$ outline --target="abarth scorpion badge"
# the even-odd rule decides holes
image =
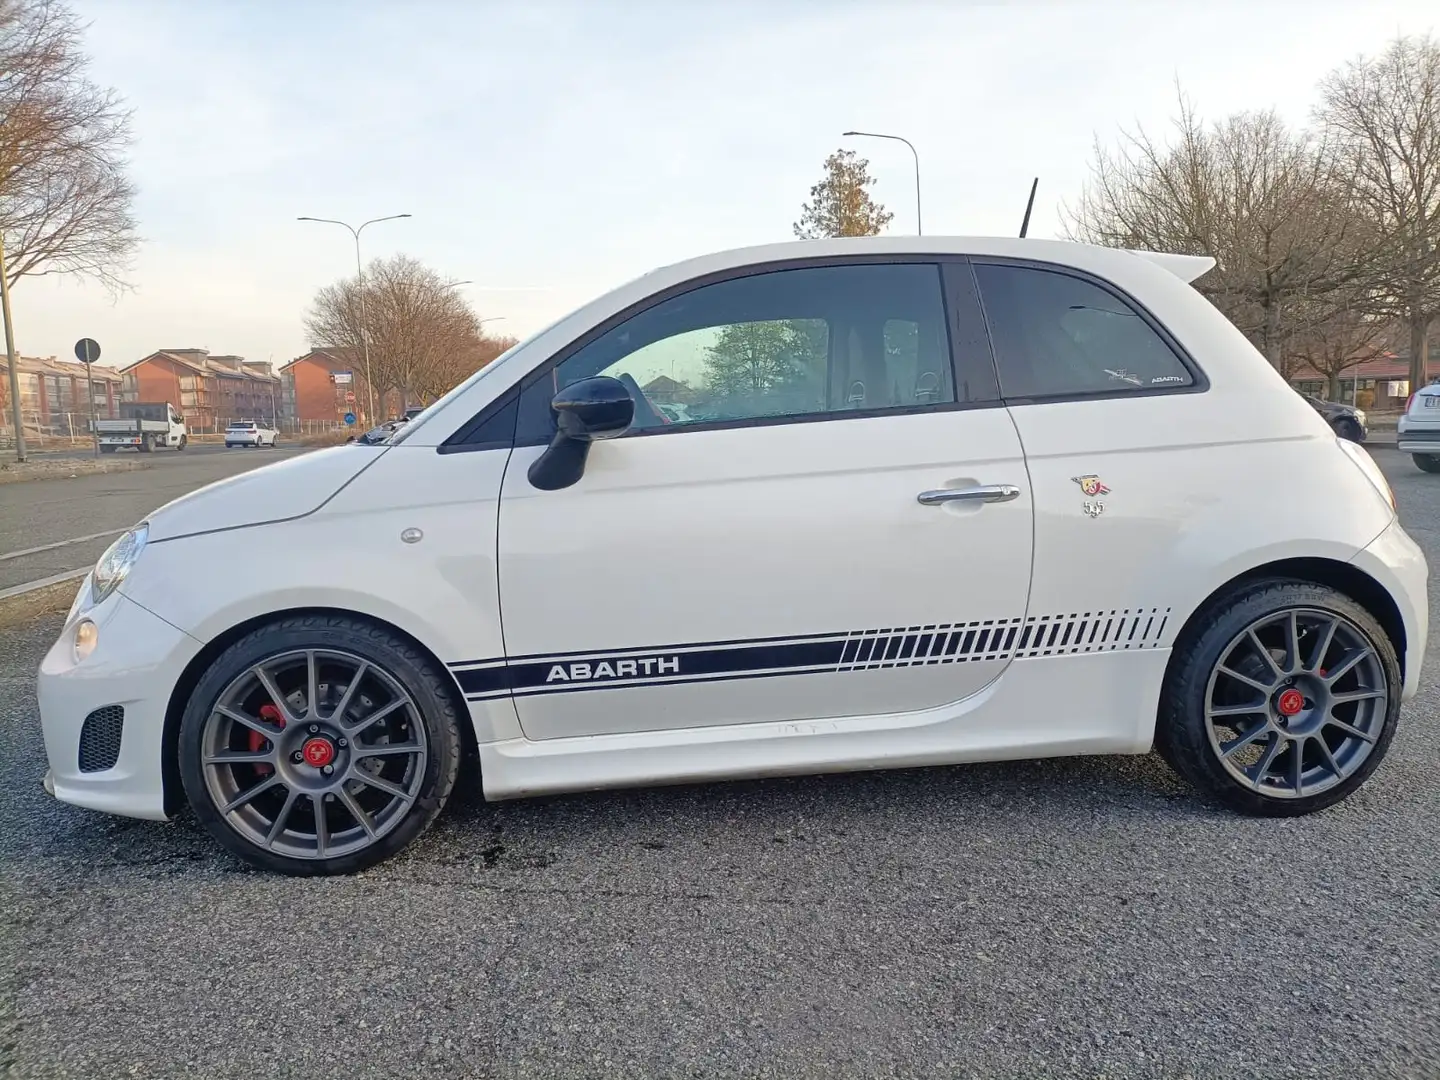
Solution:
[[[1099,497],[1110,492],[1109,487],[1103,483],[1096,474],[1086,474],[1071,478],[1079,485],[1087,498],[1082,504],[1082,511],[1094,519],[1099,516],[1105,511],[1105,504],[1099,501]]]

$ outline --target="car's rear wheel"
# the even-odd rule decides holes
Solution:
[[[1440,455],[1426,454],[1421,454],[1417,453],[1412,455],[1414,462],[1421,470],[1431,473],[1440,473]]]
[[[380,628],[349,618],[312,616],[287,619],[251,632],[220,655],[198,683],[182,719],[179,752],[184,790],[203,825],[229,850],[255,866],[295,875],[351,873],[377,863],[407,845],[434,821],[453,789],[461,754],[459,718],[440,671],[408,642]]]
[[[1273,579],[1249,583],[1198,615],[1177,645],[1164,686],[1157,723],[1157,748],[1176,770],[1202,790],[1236,811],[1262,816],[1296,816],[1340,802],[1362,784],[1385,756],[1398,719],[1401,678],[1394,645],[1370,613],[1348,596],[1319,584]]]

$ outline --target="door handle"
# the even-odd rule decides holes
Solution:
[[[977,502],[988,503],[1007,502],[1018,498],[1021,492],[1017,486],[1006,484],[996,484],[964,488],[947,488],[923,491],[917,495],[917,501],[923,505],[938,505],[951,502]]]

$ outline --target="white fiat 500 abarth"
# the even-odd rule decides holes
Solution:
[[[99,559],[41,669],[38,690],[53,795],[75,805],[159,820],[189,804],[218,841],[251,863],[299,875],[357,870],[401,849],[436,819],[462,774],[492,799],[617,786],[1077,754],[1161,754],[1203,793],[1245,814],[1298,815],[1342,800],[1378,766],[1418,680],[1427,631],[1426,562],[1398,523],[1388,484],[1364,449],[1340,439],[1191,284],[1211,260],[1031,240],[881,237],[795,243],[716,254],[655,271],[567,316],[483,369],[383,442],[313,452],[206,487],[157,510]]]

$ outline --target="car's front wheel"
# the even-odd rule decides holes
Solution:
[[[1272,579],[1246,584],[1199,615],[1178,641],[1164,685],[1157,723],[1157,748],[1170,764],[1194,785],[1236,811],[1262,816],[1295,816],[1338,803],[1361,785],[1382,760],[1392,737],[1399,711],[1401,677],[1394,645],[1370,613],[1351,598],[1331,588],[1311,583]]]
[[[1411,455],[1415,463],[1421,470],[1431,473],[1440,473],[1440,455],[1428,454],[1417,454]]]
[[[1358,422],[1349,418],[1343,418],[1334,424],[1334,429],[1340,438],[1357,443],[1363,442],[1363,434]]]
[[[377,863],[407,845],[435,820],[453,789],[461,758],[460,719],[441,672],[409,642],[364,621],[339,617],[309,616],[286,619],[250,632],[223,652],[200,679],[183,716],[179,745],[181,774],[187,796],[202,824],[229,850],[255,866],[294,875],[351,873]]]

